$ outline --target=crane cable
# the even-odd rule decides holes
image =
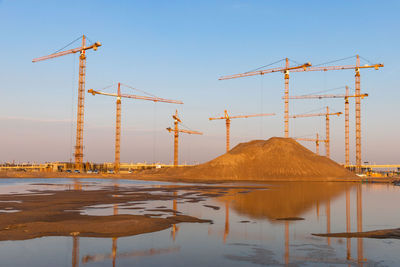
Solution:
[[[339,86],[341,87],[337,87],[330,89],[319,91],[313,92],[308,94],[304,94],[306,95],[304,96],[311,95],[322,93],[333,91],[345,88],[345,86]]]
[[[360,59],[362,59],[367,62],[371,65],[374,65],[371,61],[359,55]]]
[[[314,67],[320,66],[333,63],[345,60],[356,57],[355,55],[347,57],[344,58],[331,61],[322,63],[315,65],[312,66]]]
[[[321,108],[320,108],[308,111],[301,114],[296,114],[298,115],[302,115],[311,113],[319,111],[321,111],[326,108],[326,106]]]
[[[54,52],[53,54],[57,53],[69,46],[76,42],[77,41],[81,38],[83,37],[81,36],[77,38],[73,41],[68,44],[62,48]]]
[[[247,73],[259,70],[260,69],[271,66],[272,65],[274,65],[281,62],[285,60],[285,59],[285,58],[278,61],[262,66],[252,70],[250,70],[244,73]]]
[[[101,89],[99,90],[103,91],[108,89],[114,86],[115,85],[117,84],[115,83],[112,84]]]
[[[121,83],[121,85],[122,85],[129,88],[133,90],[135,90],[148,95],[153,97],[160,98],[156,96],[143,90],[138,89],[128,85]]]
[[[291,137],[295,139],[296,138],[302,138],[309,137],[313,137],[316,135],[312,134],[308,134],[304,135],[294,137]]]
[[[94,44],[94,42],[90,40],[88,36],[84,35],[89,42],[90,45]]]

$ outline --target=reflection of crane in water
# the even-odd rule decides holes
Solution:
[[[329,198],[326,202],[326,230],[328,234],[331,232],[331,218],[330,214],[331,216],[330,205],[330,200]],[[330,237],[327,237],[327,243],[330,247],[331,242],[330,244]]]
[[[78,234],[80,233],[73,233],[73,241],[72,258],[72,267],[79,267],[79,238]]]
[[[117,248],[117,237],[113,237],[112,240],[112,259],[113,267],[117,266],[116,265]],[[114,204],[113,211],[114,211],[113,214],[116,215],[118,214],[118,205],[116,204]]]
[[[72,260],[72,267],[79,267],[79,232],[73,232],[71,234],[73,237]],[[74,190],[81,191],[82,189],[82,185],[79,179],[75,179],[74,182],[74,187],[73,185]]]
[[[117,242],[118,238],[113,236],[112,241],[112,250],[111,254],[105,254],[87,255],[82,258],[82,263],[95,262],[103,261],[108,259],[112,260],[113,267],[116,267],[116,258],[126,258],[144,256],[150,256],[169,253],[178,252],[180,249],[180,247],[176,247],[156,249],[152,248],[147,250],[129,252],[127,253],[117,253]],[[73,267],[79,267],[79,252],[77,254],[73,254]],[[118,204],[113,204],[113,216],[118,215]],[[176,198],[174,201],[174,211],[178,211],[177,210]],[[119,186],[118,183],[114,183],[114,189],[117,190]],[[174,196],[177,196],[176,192],[174,192]],[[78,244],[77,248],[80,245]],[[75,243],[75,238],[74,241]],[[75,266],[74,264],[75,261]],[[79,251],[79,247],[78,250]]]
[[[362,222],[362,186],[361,184],[357,186],[357,232],[361,232],[363,231]],[[359,262],[360,266],[363,266],[363,262],[367,261],[364,259],[363,250],[363,240],[362,238],[358,238],[357,240],[357,244],[358,264]]]
[[[177,193],[175,190],[173,193],[174,197],[173,202],[173,213],[175,217],[177,213],[177,201],[176,196],[177,198]],[[173,224],[172,227],[171,235],[173,239],[173,241],[175,241],[177,233],[179,229],[179,228],[180,227],[175,224]]]
[[[367,259],[364,258],[363,243],[363,238],[357,238],[357,259],[353,259],[351,256],[351,238],[346,238],[346,262],[339,259],[324,259],[325,262],[341,264],[348,264],[349,267],[353,264],[348,262],[358,263],[359,266],[363,266]],[[363,232],[362,219],[362,184],[357,185],[356,192],[357,221],[357,232]],[[350,191],[348,187],[345,194],[346,208],[346,233],[351,233],[351,228]],[[285,222],[285,249],[284,260],[286,265],[290,264],[289,263],[289,222]],[[330,199],[328,199],[325,204],[326,214],[327,217],[326,222],[327,233],[329,234],[331,231],[330,226],[331,212],[330,203]],[[319,262],[319,260],[315,258],[305,257],[296,257],[291,258],[297,260],[311,262]],[[319,215],[319,202],[316,202],[317,218]],[[330,246],[330,237],[327,237],[327,242]]]
[[[350,207],[350,191],[348,190],[346,190],[346,231],[347,233],[351,232]],[[348,237],[346,241],[347,245],[347,255],[346,259],[349,260],[351,260],[351,239],[349,238]]]
[[[289,263],[289,251],[290,253],[289,244],[289,222],[287,221],[285,221],[285,256],[284,254],[285,265],[288,265]]]
[[[117,266],[116,265],[117,249],[117,237],[113,237],[112,240],[112,259],[113,267]],[[118,204],[114,204],[113,207],[113,214],[114,216],[118,215]],[[119,186],[118,181],[117,179],[114,184],[114,190],[117,191],[118,191]]]
[[[169,248],[153,249],[155,248],[139,251],[135,251],[123,253],[116,254],[116,257],[120,258],[130,258],[144,256],[150,256],[162,254],[172,253],[180,251],[180,247],[171,247]],[[93,255],[87,255],[82,258],[82,263],[97,262],[104,261],[108,259],[112,259],[114,257],[113,254],[97,254]]]
[[[226,240],[229,234],[230,229],[229,226],[229,202],[230,204],[229,200],[226,200],[225,203],[225,224],[224,231],[223,242],[226,243]]]

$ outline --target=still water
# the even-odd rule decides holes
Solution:
[[[314,183],[293,183],[270,183],[260,190],[259,185],[245,184],[240,185],[257,186],[255,190],[235,189],[234,185],[222,196],[205,198],[198,202],[170,200],[140,201],[140,209],[127,209],[128,202],[121,206],[109,205],[90,207],[81,210],[82,214],[96,215],[131,214],[141,215],[156,207],[163,206],[186,215],[212,220],[213,224],[203,223],[180,223],[162,231],[120,238],[47,237],[18,241],[0,241],[0,266],[261,266],[400,266],[400,239],[330,238],[314,236],[311,233],[357,232],[400,227],[400,187],[384,184]],[[0,179],[0,194],[32,193],[39,194],[41,190],[94,190],[108,186],[129,187],[161,187],[181,184],[141,181],[80,179],[79,181],[66,179]],[[188,193],[186,189],[173,192],[178,195]],[[0,214],[6,212],[19,212],[10,210],[1,210]]]

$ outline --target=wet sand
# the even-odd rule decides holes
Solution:
[[[346,178],[348,179],[329,177],[323,178],[306,178],[302,177],[296,178],[279,178],[275,179],[271,178],[262,180],[244,180],[236,179],[218,178],[211,180],[203,178],[186,178],[171,176],[148,170],[142,170],[144,171],[139,171],[129,174],[97,174],[77,173],[55,172],[31,172],[9,171],[0,171],[0,179],[15,178],[30,178],[28,179],[37,178],[62,178],[91,179],[89,178],[98,179],[111,179],[134,180],[154,181],[171,182],[198,183],[209,184],[213,184],[237,182],[252,182],[256,183],[275,182],[299,182],[303,181],[322,182],[355,182],[378,183],[391,183],[400,182],[400,177],[366,177]]]
[[[145,202],[158,200],[171,201],[199,202],[211,196],[223,196],[231,187],[219,186],[198,186],[176,186],[140,187],[126,186],[121,188],[112,186],[103,189],[83,191],[79,189],[61,191],[57,190],[34,191],[30,193],[0,195],[0,241],[11,240],[23,240],[46,236],[71,236],[94,237],[122,237],[163,230],[181,222],[194,223],[213,223],[209,220],[205,220],[185,215],[171,209],[161,207],[146,210],[144,215],[126,215],[118,214],[105,216],[87,215],[81,214],[84,210],[96,208],[97,205],[114,207],[118,209],[141,207]],[[253,187],[233,187],[239,190],[258,190]],[[179,190],[189,191],[188,193],[179,195],[173,193]],[[163,219],[159,216],[163,214],[167,214]],[[188,194],[195,191],[197,194]]]
[[[385,229],[362,232],[344,233],[346,232],[341,233],[313,234],[315,236],[328,237],[349,238],[366,238],[387,239],[400,239],[400,228],[395,228],[397,229]]]

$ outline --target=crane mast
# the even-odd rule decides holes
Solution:
[[[346,90],[346,94],[335,94],[309,95],[291,96],[288,98],[293,99],[313,99],[334,98],[341,98],[345,99],[345,164],[346,166],[350,165],[349,144],[349,98],[362,99],[364,99],[364,97],[368,97],[368,94],[360,94],[360,91],[357,95],[357,93],[354,95],[349,95],[349,87],[345,86]]]
[[[289,98],[288,100],[289,92],[289,71],[288,69],[289,65],[289,61],[287,57],[286,60],[286,69],[284,73],[285,86],[284,97],[285,108],[284,117],[284,134],[285,138],[288,138],[289,136]]]
[[[231,119],[240,118],[261,117],[259,116],[274,116],[275,114],[276,113],[271,113],[255,114],[247,115],[229,116],[227,110],[224,110],[224,116],[222,117],[213,117],[215,118],[210,117],[209,119],[210,121],[213,120],[225,119],[226,121],[226,152],[229,152],[230,148],[230,129]]]
[[[329,115],[326,115],[326,141],[325,143],[326,157],[330,158],[330,124]],[[329,107],[326,107],[326,114],[329,114]]]
[[[174,132],[174,167],[177,167],[178,165],[179,141],[179,135],[180,131],[181,133],[194,134],[201,135],[204,133],[197,131],[187,130],[183,129],[179,129],[179,123],[181,123],[182,122],[180,118],[178,116],[178,111],[176,110],[174,115],[172,117],[174,120],[174,126],[173,130],[171,127],[166,128],[167,131],[171,133],[172,132]]]
[[[311,63],[305,63],[301,65],[292,67],[289,66],[289,60],[287,57],[285,60],[285,67],[282,67],[269,69],[257,71],[248,72],[244,73],[225,76],[220,77],[219,80],[223,80],[236,78],[247,77],[257,75],[263,75],[268,73],[281,72],[284,74],[285,87],[284,96],[285,101],[284,126],[284,134],[285,138],[289,138],[289,97],[288,99],[289,93],[289,71],[291,71],[299,69],[306,69],[311,66]]]
[[[85,88],[86,66],[86,53],[83,49],[80,54],[79,69],[79,74],[78,97],[77,120],[76,138],[75,155],[75,160],[76,168],[82,169],[83,159],[83,141],[84,107]],[[82,36],[82,47],[85,47],[86,43],[85,36]]]
[[[33,59],[32,61],[33,63],[66,55],[75,53],[80,52],[79,61],[79,70],[78,93],[77,121],[76,132],[76,141],[74,157],[75,157],[75,168],[79,170],[83,170],[83,139],[84,117],[84,107],[85,89],[86,67],[86,50],[92,49],[96,51],[101,45],[101,43],[97,42],[90,46],[86,46],[86,37],[84,34],[82,37],[82,43],[80,47],[51,54],[49,55]]]
[[[178,149],[179,141],[178,143],[179,133],[179,127],[178,123],[182,121],[179,119],[177,109],[176,112],[174,116],[173,115],[174,121],[174,166],[177,166],[178,164]]]
[[[319,155],[319,144],[320,142],[324,142],[327,140],[323,140],[319,139],[319,135],[317,132],[315,139],[311,138],[299,138],[295,137],[292,139],[300,141],[306,141],[315,142],[316,146],[316,154]]]
[[[117,94],[118,94],[116,102],[116,125],[115,144],[115,158],[114,171],[119,174],[120,166],[120,146],[121,126],[121,96],[120,83],[118,83],[118,90]]]
[[[156,97],[141,96],[137,95],[125,94],[121,94],[121,84],[119,81],[117,89],[117,93],[109,93],[98,91],[91,89],[88,90],[88,92],[95,96],[96,94],[115,97],[117,98],[116,103],[116,130],[115,139],[115,158],[114,169],[115,173],[120,173],[120,150],[121,128],[121,98],[127,98],[143,100],[151,101],[156,102],[160,102],[178,104],[182,104],[184,103],[178,100],[173,100]]]
[[[347,167],[350,163],[349,151],[349,88],[350,87],[346,86],[345,109],[345,164]]]
[[[326,107],[326,113],[306,114],[295,115],[291,115],[290,118],[301,118],[310,117],[321,116],[325,116],[326,124],[326,130],[325,147],[326,157],[330,158],[330,119],[329,117],[333,115],[337,115],[338,116],[342,114],[342,112],[338,112],[332,113],[329,112],[329,107]]]
[[[384,67],[384,64],[379,63],[379,64],[366,65],[362,66],[360,64],[360,59],[359,55],[356,55],[356,65],[329,66],[325,67],[309,67],[305,69],[301,69],[291,70],[294,72],[320,71],[338,70],[353,69],[355,70],[355,95],[361,95],[360,80],[360,69],[374,68],[375,70],[379,70],[379,68]],[[360,97],[356,97],[355,103],[356,127],[356,172],[359,173],[361,172],[362,153],[361,152],[361,101]]]
[[[361,99],[358,97],[356,97],[355,100],[356,125],[356,171],[357,173],[361,173]],[[360,85],[360,60],[359,56],[357,56],[355,74],[355,93],[356,95],[360,95],[360,90],[361,92]]]

